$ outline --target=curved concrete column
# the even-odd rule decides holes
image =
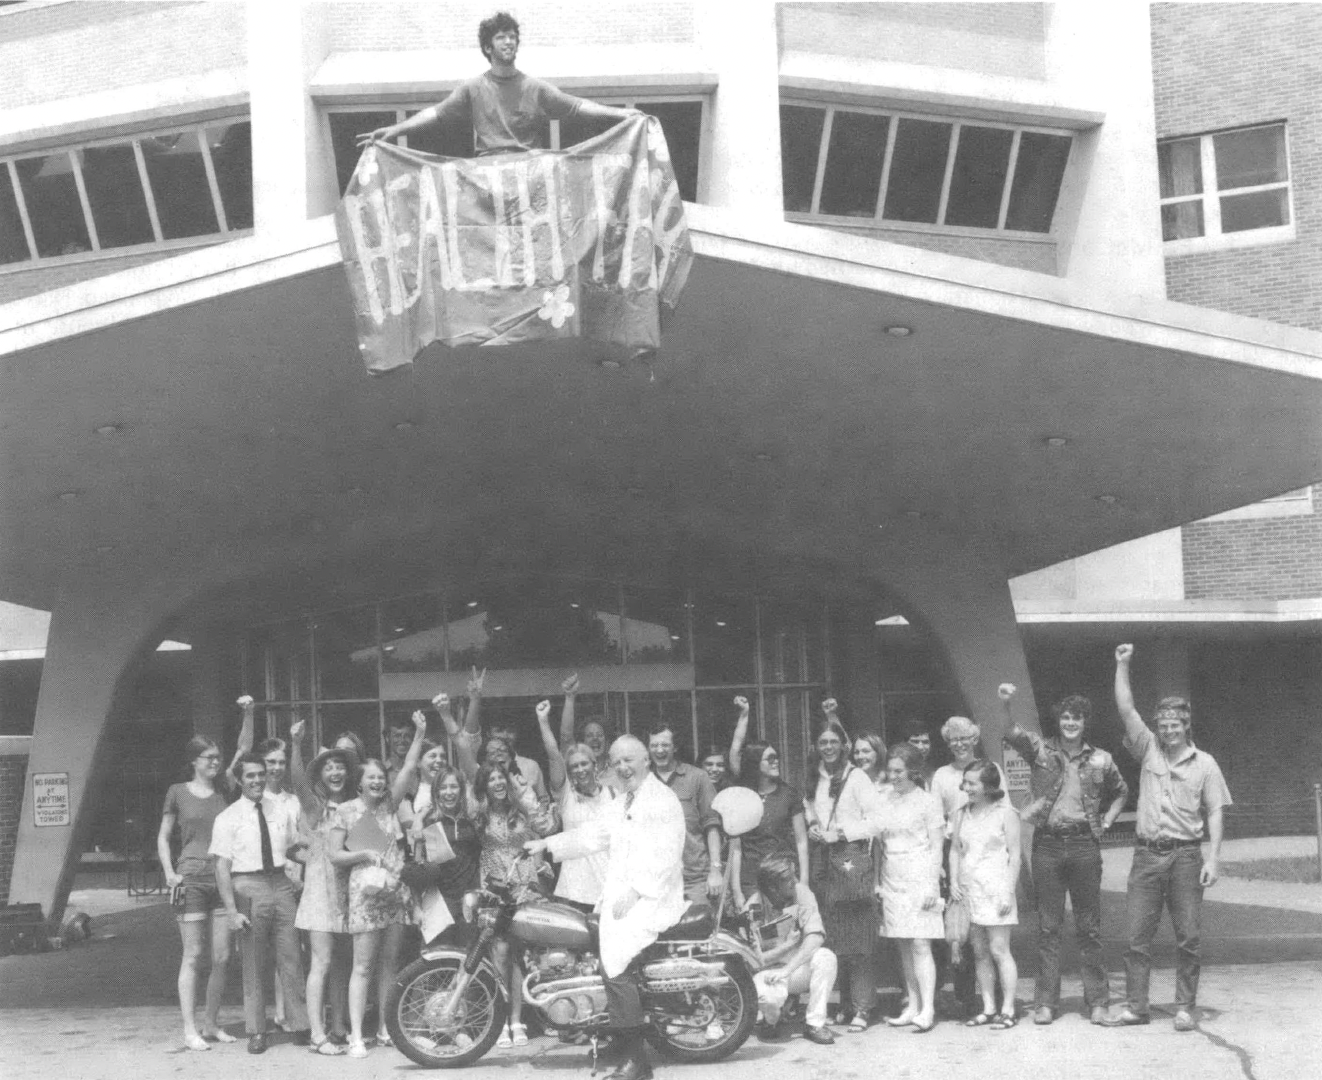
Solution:
[[[1023,646],[1010,593],[1007,574],[993,554],[975,544],[956,541],[933,529],[918,528],[894,563],[881,572],[881,577],[906,608],[906,617],[928,633],[934,645],[939,648],[974,721],[983,729],[985,751],[999,762],[1002,758],[1003,713],[996,690],[1000,682],[1013,682],[1018,688],[1014,714],[1024,726],[1038,731],[1038,714]]]
[[[195,583],[179,579],[129,589],[115,582],[71,579],[53,607],[24,792],[9,898],[11,903],[36,902],[52,920],[62,915],[90,822],[88,811],[99,785],[107,780],[106,736],[138,665],[159,644],[161,627],[197,589]],[[51,773],[68,775],[70,824],[39,826],[33,822],[34,775]]]

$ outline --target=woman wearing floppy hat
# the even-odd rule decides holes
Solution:
[[[302,808],[300,836],[306,844],[303,891],[295,921],[296,927],[309,933],[311,951],[306,996],[310,1024],[312,1053],[329,1056],[343,1053],[343,1047],[331,1039],[344,1037],[347,1031],[347,969],[334,964],[335,936],[347,934],[348,874],[332,864],[327,845],[329,833],[336,823],[335,806],[355,796],[359,761],[352,749],[336,747],[320,750],[305,769],[301,765],[301,738],[304,722],[300,719],[290,727],[291,777]],[[323,1005],[328,974],[333,976],[330,998],[332,1036],[328,1036],[324,1026]]]

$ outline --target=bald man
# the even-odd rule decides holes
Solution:
[[[623,1050],[623,1061],[607,1080],[647,1080],[653,1075],[645,1054],[639,980],[634,963],[643,950],[680,919],[688,906],[684,894],[682,861],[686,831],[683,810],[676,795],[650,771],[648,749],[639,739],[625,734],[611,745],[610,761],[619,783],[619,794],[597,820],[579,829],[524,844],[533,853],[544,851],[559,861],[607,851],[609,856],[601,905],[600,948],[610,1021]]]

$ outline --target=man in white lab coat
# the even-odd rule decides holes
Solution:
[[[650,772],[647,748],[636,738],[626,735],[613,742],[609,758],[619,781],[620,796],[613,800],[599,819],[577,830],[524,844],[531,853],[545,851],[558,861],[608,850],[609,858],[600,910],[600,949],[611,1025],[621,1043],[624,1060],[608,1080],[648,1080],[653,1074],[645,1056],[639,978],[633,962],[658,935],[678,922],[688,905],[684,895],[682,862],[685,833],[684,813],[676,795]]]

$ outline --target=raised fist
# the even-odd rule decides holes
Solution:
[[[305,725],[304,717],[300,717],[291,723],[289,732],[290,740],[296,742],[300,739],[303,733]]]
[[[997,692],[1000,699],[1005,702],[1009,702],[1015,694],[1017,689],[1014,684],[1008,683],[1003,683],[998,686]]]
[[[412,715],[412,721],[416,729],[425,734],[427,723],[425,713],[421,710],[415,710]]]
[[[539,721],[543,721],[549,718],[551,710],[551,704],[549,700],[541,700],[536,706],[536,716]]]
[[[573,695],[577,693],[580,685],[578,673],[573,673],[562,682],[562,689],[565,695]]]
[[[734,705],[739,709],[741,713],[748,713],[750,706],[748,698],[742,695],[738,695],[733,700]]]
[[[1128,643],[1117,645],[1115,652],[1115,656],[1117,663],[1127,662],[1132,659],[1134,652],[1134,646]]]
[[[838,704],[836,699],[828,697],[822,701],[821,706],[824,713],[829,717],[833,717],[836,713],[838,709]]]
[[[245,709],[250,708],[254,705],[254,700],[252,696],[245,694],[237,699],[236,704],[240,707]]]
[[[433,697],[431,703],[437,711],[443,713],[449,708],[450,700],[447,693],[442,692]]]

